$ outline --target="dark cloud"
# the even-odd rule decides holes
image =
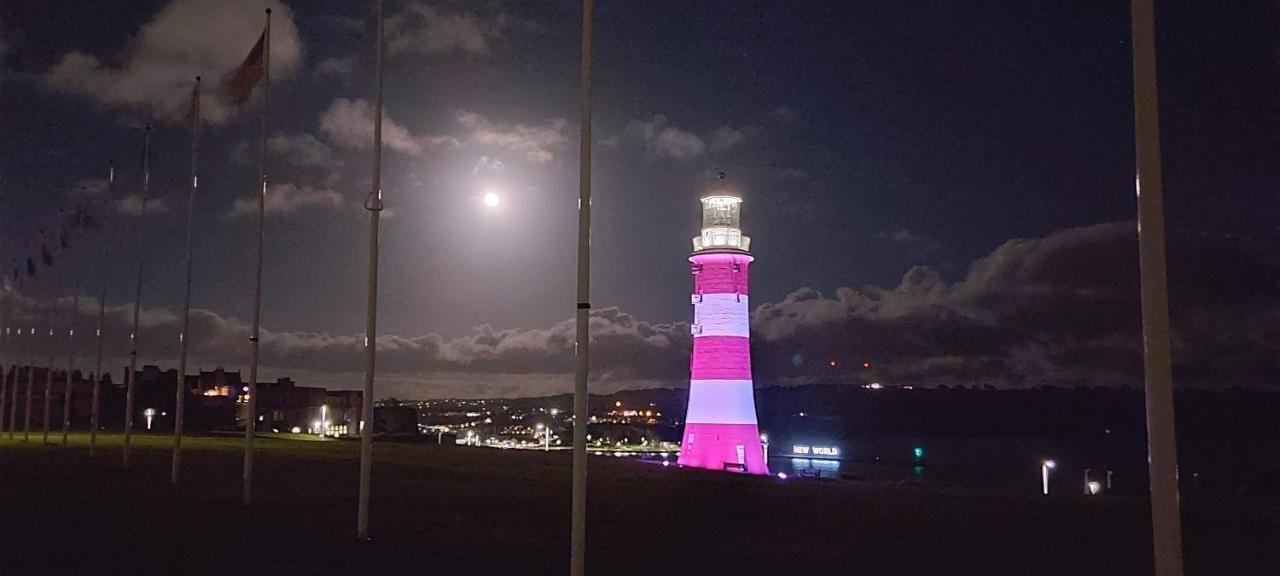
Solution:
[[[872,378],[888,383],[923,385],[1117,385],[1141,383],[1142,358],[1136,235],[1132,222],[1063,230],[1039,239],[1010,240],[972,264],[964,277],[950,283],[925,266],[910,269],[895,288],[840,288],[831,297],[809,288],[797,289],[780,302],[761,304],[753,311],[753,351],[757,381],[764,385]],[[1280,269],[1271,250],[1239,238],[1175,234],[1169,250],[1177,384],[1203,386],[1275,386],[1280,370],[1273,343],[1280,340]],[[574,322],[564,321],[548,328],[499,329],[483,324],[462,337],[382,335],[378,339],[380,371],[395,382],[400,395],[533,394],[559,391],[572,367]],[[612,307],[593,311],[591,318],[593,374],[607,388],[681,384],[686,379],[691,341],[687,322],[650,323]],[[306,373],[323,382],[355,385],[363,363],[363,335],[263,331],[262,363],[269,373]],[[242,366],[247,360],[248,323],[196,309],[191,320],[194,365]],[[177,354],[176,315],[165,310],[145,310],[140,335],[143,359],[169,365]],[[131,307],[108,308],[107,353],[118,366],[124,361]],[[81,350],[89,350],[96,303],[81,300]],[[20,327],[44,316],[32,300],[13,300]],[[863,360],[872,362],[871,370],[860,370]],[[828,360],[838,359],[838,371],[829,367]]]
[[[1011,240],[972,264],[964,278],[949,284],[929,268],[913,267],[893,290],[840,288],[832,299],[806,288],[795,292],[779,303],[760,306],[754,312],[757,372],[765,377],[799,380],[821,377],[830,357],[855,365],[867,358],[877,368],[866,377],[919,385],[958,384],[1011,386],[1139,384],[1143,373],[1136,228],[1133,223],[1115,223],[1060,231],[1039,239]],[[1280,268],[1265,249],[1233,239],[1175,233],[1170,245],[1171,303],[1178,384],[1207,386],[1276,385],[1280,365],[1269,345],[1280,333]]]

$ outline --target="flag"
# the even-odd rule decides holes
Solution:
[[[237,106],[243,104],[247,99],[259,80],[263,77],[265,70],[265,49],[266,33],[265,30],[240,66],[228,74],[223,80],[223,88],[231,102]]]
[[[46,244],[42,244],[41,249],[41,260],[45,265],[50,267],[54,266],[54,260],[53,256],[48,249]]]
[[[35,277],[37,272],[37,268],[33,258],[27,257],[27,272],[29,277]]]
[[[188,110],[185,117],[189,125],[195,126],[199,119],[199,115],[200,97],[199,93],[198,78],[196,87],[192,89]],[[256,83],[256,79],[254,79],[253,83]],[[244,100],[241,100],[236,103],[242,102]],[[247,92],[245,97],[247,98]]]

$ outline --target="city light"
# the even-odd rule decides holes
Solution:
[[[1088,491],[1090,495],[1096,495],[1101,491],[1101,486],[1099,482],[1095,481],[1091,481],[1087,483]]]
[[[143,414],[146,420],[146,426],[147,430],[151,430],[153,421],[157,411],[153,408],[148,408],[144,410]]]
[[[1049,471],[1056,467],[1056,462],[1052,460],[1044,460],[1042,463],[1042,491],[1044,495],[1049,495]]]
[[[786,480],[789,476],[784,472],[779,472],[778,474],[777,472],[777,477],[782,480]]]

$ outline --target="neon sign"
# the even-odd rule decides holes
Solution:
[[[819,446],[797,445],[793,445],[792,453],[797,455],[816,456],[839,457],[840,453],[839,448],[832,446]]]

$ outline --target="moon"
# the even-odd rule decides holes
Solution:
[[[501,202],[501,198],[496,192],[490,191],[485,193],[483,197],[483,201],[486,206],[490,208],[496,208]]]

